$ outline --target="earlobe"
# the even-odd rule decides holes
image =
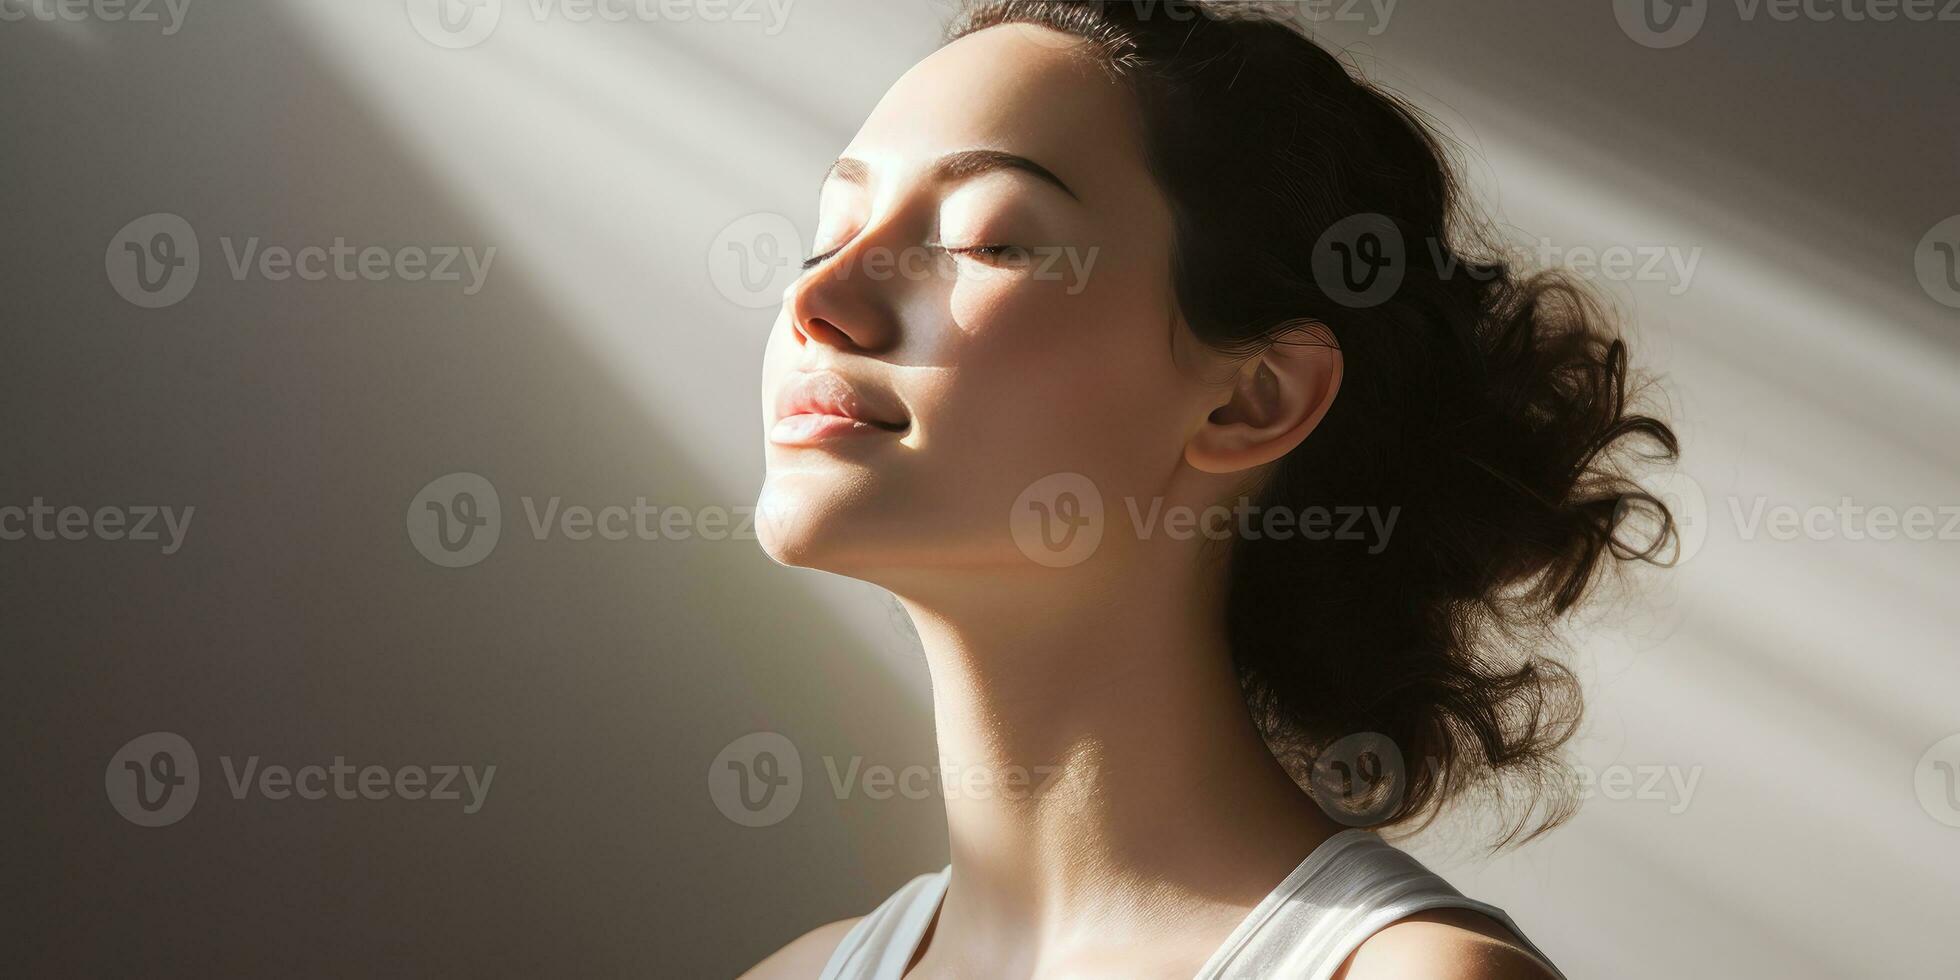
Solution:
[[[1341,352],[1325,326],[1313,324],[1290,330],[1240,367],[1227,400],[1212,410],[1186,445],[1185,460],[1192,467],[1208,473],[1231,473],[1259,466],[1284,456],[1303,441],[1325,416],[1338,392],[1344,366]]]

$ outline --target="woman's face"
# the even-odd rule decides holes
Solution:
[[[1076,489],[1051,474],[1080,474],[1094,486],[1109,528],[1129,527],[1124,497],[1172,504],[1185,443],[1218,396],[1171,347],[1178,324],[1170,275],[1171,215],[1145,166],[1131,95],[1082,58],[1079,42],[1047,29],[1015,25],[979,31],[942,48],[907,72],[879,103],[822,185],[814,264],[789,288],[768,344],[762,381],[768,475],[759,501],[761,542],[778,561],[844,573],[889,585],[930,569],[1038,568],[1010,527],[1010,512],[1026,492]],[[1121,549],[1121,537],[1105,533],[1097,558]]]

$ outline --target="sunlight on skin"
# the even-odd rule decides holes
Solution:
[[[806,498],[832,509],[809,526],[848,538],[861,560],[838,552],[836,544],[812,543],[830,570],[850,570],[882,549],[929,547],[949,565],[1028,564],[1007,534],[1006,516],[1021,490],[1052,472],[1081,472],[1109,491],[1154,495],[1181,451],[1173,419],[1191,408],[1161,394],[1186,389],[1158,343],[1137,342],[1169,334],[1168,215],[1162,205],[1123,210],[1114,202],[1153,201],[1154,187],[1138,161],[1124,171],[1082,158],[1077,141],[1130,145],[1134,136],[1116,127],[1087,67],[1080,67],[1073,87],[1044,87],[1044,76],[1019,76],[978,113],[950,112],[943,89],[898,83],[841,156],[866,161],[874,178],[868,188],[837,178],[826,183],[815,252],[827,251],[852,232],[846,250],[803,277],[789,304],[858,332],[863,346],[894,345],[853,366],[894,391],[921,418],[902,443],[913,452],[856,468],[861,495]],[[933,240],[954,247],[985,242],[1096,251],[1095,272],[1081,289],[963,256],[952,260],[956,273],[870,283],[863,271],[873,252],[915,252]],[[1001,170],[925,193],[919,176],[940,154],[973,148],[1004,149],[1039,162],[1060,176],[1082,199],[1027,174]],[[773,335],[762,381],[766,403],[786,372],[832,359],[793,339],[787,305]],[[1031,100],[1072,121],[1069,131],[1031,132],[1010,117]],[[796,455],[772,448],[764,499],[786,490],[777,477]]]
[[[325,59],[505,250],[498,267],[518,271],[559,313],[558,320],[663,429],[704,405],[727,425],[683,427],[672,436],[723,496],[736,501],[754,487],[753,390],[728,381],[752,376],[754,349],[708,327],[738,316],[700,283],[701,251],[714,228],[764,201],[778,202],[807,229],[817,217],[809,173],[773,163],[786,139],[825,158],[843,149],[801,119],[752,104],[759,116],[731,121],[715,100],[682,99],[723,142],[677,151],[659,121],[687,109],[645,99],[699,81],[669,64],[614,47],[588,45],[507,22],[492,45],[462,54],[432,50],[403,26],[399,5],[293,3],[286,6]],[[1630,286],[1644,338],[1679,349],[1662,367],[1695,379],[1690,389],[1779,405],[1796,421],[1787,430],[1839,448],[1830,458],[1817,457],[1779,431],[1744,432],[1707,412],[1690,431],[1685,469],[1715,492],[1759,492],[1708,463],[1754,453],[1753,484],[1802,502],[1851,490],[1879,499],[1907,496],[1951,471],[1951,459],[1917,454],[1903,432],[1863,438],[1848,408],[1867,418],[1923,418],[1928,431],[1951,430],[1959,413],[1945,356],[1921,339],[1930,315],[1914,302],[1887,305],[1873,284],[1818,283],[1792,273],[1780,256],[1814,250],[1807,242],[1763,241],[1746,218],[1684,183],[1665,195],[1638,194],[1618,170],[1579,164],[1581,149],[1549,144],[1541,126],[1502,118],[1503,106],[1458,104],[1456,114],[1486,121],[1479,147],[1509,186],[1502,200],[1510,223],[1565,239],[1607,226],[1622,240],[1697,243],[1708,253],[1692,291],[1675,298],[1649,283]],[[1696,616],[1732,620],[1745,631],[1777,608],[1843,606],[1829,624],[1854,634],[1857,621],[1892,622],[1885,645],[1900,655],[1842,680],[1901,713],[1898,724],[1922,727],[1939,714],[1938,684],[1895,684],[1894,678],[1922,668],[1903,655],[1933,649],[1957,628],[1948,606],[1904,603],[1878,583],[1891,579],[1910,589],[1956,576],[1949,552],[1896,548],[1843,587],[1804,573],[1823,566],[1759,543],[1743,548],[1716,538],[1683,575],[1724,564],[1730,572],[1696,603]],[[1690,622],[1667,657],[1640,663],[1636,696],[1667,705],[1672,690],[1693,690],[1700,658],[1730,655],[1722,642],[1697,636]],[[1811,379],[1841,400],[1822,401],[1785,379],[1751,372],[1748,349],[1768,343],[1832,369]],[[1888,774],[1857,766],[1840,740],[1807,738],[1858,793],[1889,792]],[[1720,739],[1682,747],[1713,766],[1746,767],[1755,750]],[[1883,864],[1930,893],[1942,871],[1889,853]],[[1757,789],[1800,805],[1803,787],[1771,779]],[[661,278],[660,322],[649,322],[648,269]],[[955,322],[983,322],[991,311],[973,294]],[[1787,716],[1731,705],[1738,726]],[[1665,173],[1661,161],[1615,161],[1627,172]],[[1800,638],[1817,647],[1843,648],[1835,629]],[[830,588],[821,577],[792,576],[783,587]],[[55,24],[68,37],[87,37],[89,25]],[[764,317],[757,312],[744,341],[759,341]],[[1642,731],[1634,748],[1655,752],[1655,734]],[[909,448],[928,449],[922,429],[906,437]],[[512,193],[525,187],[561,189],[550,196]],[[1565,836],[1589,834],[1584,812]],[[1791,824],[1789,834],[1814,832],[1815,822]],[[1677,858],[1691,867],[1703,857],[1690,850]]]
[[[1114,508],[1131,498],[1199,508],[1232,495],[1251,473],[1305,439],[1335,391],[1340,354],[1326,347],[1280,349],[1257,360],[1271,383],[1246,388],[1251,366],[1183,343],[1175,358],[1170,209],[1146,168],[1128,92],[1081,59],[1075,45],[1036,44],[1021,30],[986,30],[939,49],[896,82],[843,153],[865,172],[825,186],[815,267],[790,291],[768,348],[762,388],[766,417],[801,372],[834,369],[863,390],[868,416],[909,425],[905,432],[858,429],[819,445],[772,441],[763,501],[781,500],[800,520],[763,543],[779,561],[848,574],[892,589],[918,624],[931,668],[941,766],[959,770],[1048,772],[1040,793],[1025,799],[953,796],[946,805],[955,873],[919,971],[930,976],[952,964],[987,964],[1007,975],[1094,966],[1119,973],[1194,972],[1253,905],[1334,827],[1273,760],[1250,723],[1218,622],[1217,568],[1201,559],[1204,540],[1110,534],[1090,559],[1063,569],[1036,564],[1009,535],[1007,515],[1027,487],[1055,473],[1082,473]],[[968,252],[998,246],[1097,249],[1094,272],[1079,290]],[[857,271],[874,251],[914,248],[936,242],[956,256],[960,275],[870,281]],[[978,147],[1029,159],[1063,187],[1017,166],[957,180],[938,173],[939,160]]]

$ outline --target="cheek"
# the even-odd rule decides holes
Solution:
[[[1025,282],[990,290],[964,283],[954,292],[953,314],[964,335],[961,349],[938,397],[941,425],[935,433],[953,452],[971,453],[986,464],[968,477],[1024,484],[1057,472],[1078,472],[1121,487],[1122,492],[1154,492],[1145,485],[1167,473],[1182,454],[1181,408],[1187,383],[1173,368],[1163,285],[1123,280],[1108,270],[1071,295],[1069,282]]]

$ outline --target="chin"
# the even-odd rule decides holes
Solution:
[[[928,491],[910,492],[854,475],[822,470],[771,471],[757,499],[755,526],[758,542],[769,557],[780,565],[826,571],[892,590],[922,574],[960,569],[999,560],[981,528],[971,526],[958,515],[943,508],[906,507]],[[1006,538],[1003,520],[999,537]]]
[[[862,487],[838,479],[837,475],[807,470],[769,473],[757,501],[755,527],[758,540],[765,553],[779,564],[849,574],[850,568],[861,566],[866,535],[862,515],[853,512],[863,509]]]

